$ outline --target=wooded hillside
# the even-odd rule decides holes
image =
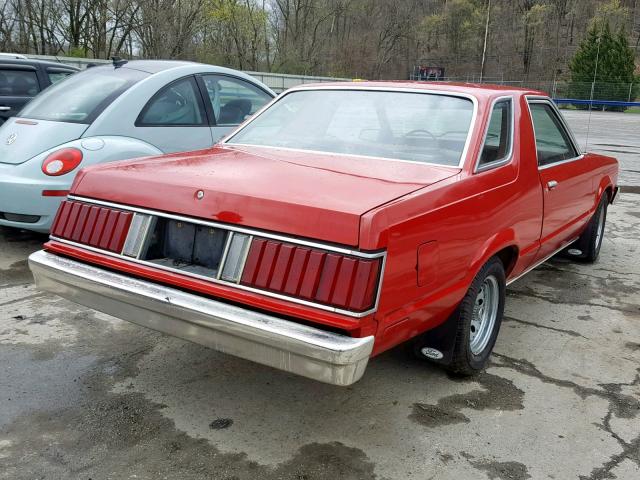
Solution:
[[[414,65],[442,66],[448,77],[478,79],[486,30],[486,53],[485,78],[499,80],[555,79],[568,77],[570,61],[595,19],[607,19],[612,31],[623,30],[637,59],[640,55],[640,0],[463,0],[57,0],[1,0],[0,5],[0,51],[105,58],[115,55],[129,57],[191,59],[248,70],[368,78],[408,78]]]

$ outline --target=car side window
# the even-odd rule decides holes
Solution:
[[[49,80],[52,85],[66,78],[74,72],[70,71],[55,71],[47,70],[47,75]]]
[[[272,99],[270,95],[261,89],[241,79],[220,75],[203,75],[202,77],[206,92],[205,96],[211,103],[211,105],[217,125],[224,126],[237,125],[253,114]]]
[[[31,97],[36,95],[40,90],[36,72],[31,70],[9,69],[0,69],[0,96],[18,96]]]
[[[478,166],[480,167],[504,160],[509,156],[511,150],[512,136],[512,103],[510,99],[496,101],[492,110],[481,156]]]
[[[205,124],[205,115],[200,95],[194,77],[187,77],[167,85],[156,94],[143,109],[136,123],[137,126],[201,126]]]
[[[569,135],[561,121],[552,107],[547,102],[534,102],[529,104],[530,108],[535,135],[538,163],[539,166],[543,166],[574,158],[579,156],[571,141]]]

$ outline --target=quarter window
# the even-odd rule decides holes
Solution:
[[[259,88],[243,80],[231,77],[216,75],[203,75],[203,80],[206,91],[205,97],[210,101],[217,125],[224,126],[241,124],[246,118],[252,115],[264,105],[271,100],[271,96]]]
[[[8,69],[4,70],[0,70],[0,96],[18,96],[31,97],[36,95],[40,91],[36,73],[37,72],[29,70]]]
[[[75,72],[69,71],[63,71],[61,70],[57,71],[51,70],[47,70],[47,75],[49,80],[52,85],[66,78],[70,75],[74,73]]]
[[[530,108],[535,134],[538,163],[539,166],[543,166],[574,158],[578,155],[571,141],[568,133],[552,107],[548,103],[542,102],[530,103]]]
[[[186,77],[165,87],[156,94],[145,107],[137,124],[143,126],[200,126],[205,124],[205,115],[202,107],[200,95],[193,77]]]
[[[491,115],[479,164],[479,167],[501,161],[506,159],[510,152],[512,139],[512,104],[511,100],[499,100],[494,106]]]

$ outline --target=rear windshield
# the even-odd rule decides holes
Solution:
[[[331,153],[378,157],[444,165],[458,166],[467,140],[474,109],[472,101],[466,98],[439,94],[390,91],[351,90],[320,90],[296,91],[285,95],[229,139],[226,143],[288,148]]]
[[[48,88],[26,105],[20,113],[19,117],[42,120],[89,124],[112,102],[126,90],[149,74],[135,70],[123,68],[115,69],[110,66],[107,67],[94,67],[83,72],[71,76]]]

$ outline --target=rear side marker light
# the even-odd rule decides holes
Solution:
[[[45,197],[65,197],[69,194],[69,190],[43,190],[42,192],[42,196]]]
[[[43,173],[49,176],[60,176],[69,173],[79,166],[82,161],[83,157],[81,150],[74,148],[64,148],[54,152],[47,156],[43,162],[42,167]]]
[[[244,285],[343,309],[360,312],[374,308],[381,269],[381,258],[359,258],[267,239],[254,238],[251,243],[240,283]]]

